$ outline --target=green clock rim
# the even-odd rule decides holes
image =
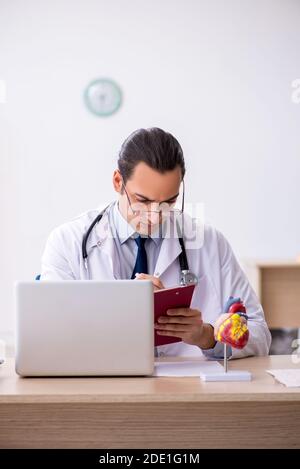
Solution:
[[[99,117],[106,117],[110,116],[114,114],[120,109],[122,102],[122,91],[118,84],[113,80],[108,78],[101,78],[91,81],[86,87],[84,93],[84,99],[86,106],[91,113]],[[107,83],[113,85],[116,90],[118,94],[118,99],[117,103],[115,107],[112,111],[108,112],[98,112],[93,109],[90,105],[88,97],[88,89],[92,86],[99,83]]]

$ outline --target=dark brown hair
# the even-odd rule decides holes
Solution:
[[[140,162],[144,162],[153,169],[163,173],[174,169],[180,165],[183,180],[185,173],[185,165],[182,148],[176,138],[169,133],[159,128],[153,127],[146,129],[139,129],[133,132],[123,143],[119,154],[118,163],[118,168],[122,176],[125,184],[131,176],[136,165]]]

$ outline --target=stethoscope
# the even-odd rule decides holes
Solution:
[[[180,285],[184,286],[191,284],[197,284],[198,280],[197,276],[189,270],[189,266],[186,253],[184,242],[179,226],[178,222],[176,222],[177,232],[179,234],[178,238],[181,248],[181,252],[179,256],[180,274]],[[85,267],[89,277],[87,244],[88,239],[95,225],[99,223],[103,216],[105,212],[110,205],[109,205],[103,209],[92,222],[83,237],[82,242],[82,255],[84,262]]]

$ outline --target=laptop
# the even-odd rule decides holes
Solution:
[[[16,286],[16,372],[22,376],[99,376],[152,375],[154,367],[154,298],[151,280],[122,280],[104,281],[84,280],[82,281],[49,281],[19,282]]]

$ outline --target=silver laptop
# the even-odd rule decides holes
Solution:
[[[95,281],[51,281],[19,282],[16,287],[16,372],[22,376],[50,376],[151,375],[154,368],[154,336],[153,289],[151,281],[116,280],[110,281]]]

